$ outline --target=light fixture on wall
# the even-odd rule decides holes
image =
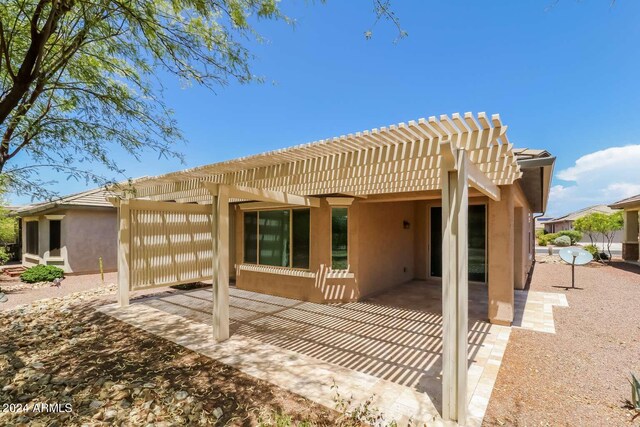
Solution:
[[[403,228],[406,229],[410,229],[410,223],[408,221],[404,220],[403,221]]]

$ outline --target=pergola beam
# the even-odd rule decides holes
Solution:
[[[203,182],[203,186],[209,190],[210,194],[214,196],[218,194],[219,188],[223,187],[227,189],[229,198],[252,200],[254,201],[290,205],[310,207],[320,207],[320,199],[313,197],[301,196],[279,191],[268,190],[257,188],[246,187],[234,185],[226,185]]]
[[[469,184],[476,189],[488,197],[495,201],[500,201],[501,194],[500,189],[492,180],[488,178],[486,174],[479,169],[478,166],[470,162],[467,162],[467,172]]]

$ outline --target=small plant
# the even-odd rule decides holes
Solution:
[[[599,260],[599,250],[595,245],[591,244],[586,246],[585,245],[584,250],[585,250],[591,254],[594,260]]]
[[[37,265],[30,268],[23,272],[20,276],[21,281],[28,283],[46,282],[50,282],[57,278],[64,278],[64,271],[60,268],[55,266],[45,265]]]
[[[0,246],[0,265],[4,265],[11,259],[11,255],[10,254],[5,247]]]
[[[571,238],[568,236],[558,236],[553,242],[556,246],[565,247],[571,246]]]
[[[555,233],[545,233],[547,234],[543,234],[538,237],[538,244],[541,246],[546,246],[553,243],[553,242],[559,235]]]
[[[632,373],[631,375],[631,379],[629,380],[631,384],[632,390],[631,406],[637,411],[640,412],[640,382]]]
[[[352,427],[361,426],[362,424],[375,426],[397,427],[397,421],[387,421],[381,411],[373,406],[374,394],[364,402],[357,405],[354,405],[352,396],[348,398],[343,397],[340,393],[334,379],[331,389],[336,393],[333,398],[336,409],[341,415],[339,425],[346,427]]]

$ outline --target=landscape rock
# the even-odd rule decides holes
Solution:
[[[185,391],[180,390],[182,391],[177,391],[174,395],[175,399],[179,401],[181,401],[187,398],[188,397],[188,393]]]

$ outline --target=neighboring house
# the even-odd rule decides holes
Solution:
[[[535,220],[535,230],[544,230],[545,228],[545,223],[548,221],[552,220],[554,218],[548,217],[536,217]]]
[[[53,201],[34,204],[17,209],[14,214],[20,217],[22,265],[28,267],[39,264],[59,266],[67,273],[91,273],[99,271],[99,261],[101,257],[104,271],[114,271],[117,267],[117,210],[106,199],[112,194],[102,188],[87,191],[63,197]]]
[[[608,206],[603,204],[600,204],[584,208],[566,215],[544,221],[544,230],[548,233],[555,233],[566,230],[573,230],[573,224],[577,219],[593,213],[611,214],[617,211]],[[622,241],[622,232],[616,232],[612,242],[619,243]],[[584,235],[581,241],[584,242],[590,242],[588,236]]]
[[[624,228],[622,232],[622,258],[626,261],[639,262],[639,223],[640,201],[640,194],[616,202],[608,206],[613,209],[623,209]]]

